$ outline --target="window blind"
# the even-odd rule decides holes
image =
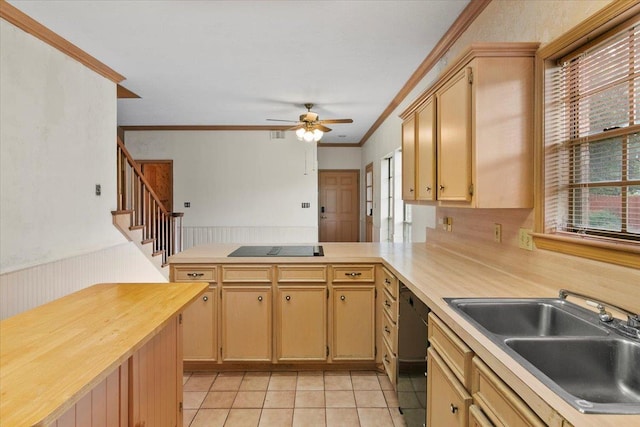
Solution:
[[[563,232],[636,241],[640,241],[640,25],[634,23],[624,27],[545,68],[545,233]]]

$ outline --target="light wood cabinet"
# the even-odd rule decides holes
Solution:
[[[272,358],[272,310],[271,287],[245,285],[247,286],[223,286],[221,294],[221,352],[223,361],[261,361],[270,362]]]
[[[435,108],[434,97],[429,97],[417,111],[402,123],[402,173],[403,201],[431,201],[436,199],[436,189],[435,185],[436,179],[436,167]]]
[[[416,121],[414,114],[402,122],[402,198],[406,201],[411,201],[416,199],[416,190],[415,192],[416,178],[415,174],[416,172]]]
[[[218,311],[217,306],[217,287],[212,287],[185,309],[183,313],[183,352],[185,360],[216,360],[218,352],[217,349],[217,315]]]
[[[367,285],[333,285],[333,296],[332,337],[331,350],[332,360],[337,361],[362,360],[375,360],[375,287]]]
[[[403,148],[407,146],[410,154],[403,162],[403,175],[420,191],[402,195],[405,200],[438,201],[439,205],[484,208],[533,208],[533,99],[534,57],[538,44],[534,43],[473,44],[455,63],[443,73],[440,79],[403,112]],[[435,175],[431,195],[422,193],[433,174],[432,166],[435,157]],[[434,115],[431,108],[435,111],[435,126],[429,127],[430,120]]]
[[[279,362],[294,361],[327,361],[327,286],[299,285],[297,286],[278,286],[276,327],[277,357]]]
[[[447,426],[455,426],[464,427],[468,425],[469,414],[469,407],[472,401],[472,398],[464,387],[453,374],[439,355],[433,348],[429,348],[427,355],[428,372],[427,381],[427,423],[430,427]]]

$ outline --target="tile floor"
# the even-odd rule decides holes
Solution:
[[[397,427],[405,425],[398,408],[397,395],[386,375],[370,371],[327,371],[323,372],[236,372],[208,373],[184,373],[184,427],[244,426],[259,427],[315,426],[330,427],[336,426],[353,427]]]

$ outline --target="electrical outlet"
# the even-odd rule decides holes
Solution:
[[[520,228],[518,238],[519,248],[531,251],[533,250],[533,239],[531,235],[532,229]]]
[[[494,241],[498,243],[500,243],[502,238],[502,235],[501,224],[495,223],[494,226]]]
[[[442,220],[442,226],[445,231],[450,232],[452,231],[452,224],[453,220],[452,217],[443,217]]]
[[[184,207],[186,208],[190,208],[190,202],[184,202]]]

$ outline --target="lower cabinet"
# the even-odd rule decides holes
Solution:
[[[340,361],[359,360],[375,360],[375,286],[359,285],[351,286],[333,286],[333,292],[332,341],[331,345],[332,351],[332,360]]]
[[[428,404],[427,409],[427,423],[430,427],[443,426],[458,426],[462,427],[467,426],[469,414],[469,410],[472,400],[471,396],[464,387],[453,374],[436,351],[431,348],[428,351],[427,362],[428,366],[427,387]]]
[[[214,287],[205,292],[199,299],[195,301],[186,308],[183,314],[183,352],[185,360],[216,360],[218,352],[217,349],[217,324],[216,320],[217,306],[217,289]]]
[[[277,358],[279,362],[294,361],[327,361],[327,286],[301,285],[299,286],[279,286],[277,294],[276,338],[277,346]]]
[[[270,362],[272,358],[272,314],[271,287],[263,286],[223,286],[221,294],[221,352],[223,361],[261,361]]]

